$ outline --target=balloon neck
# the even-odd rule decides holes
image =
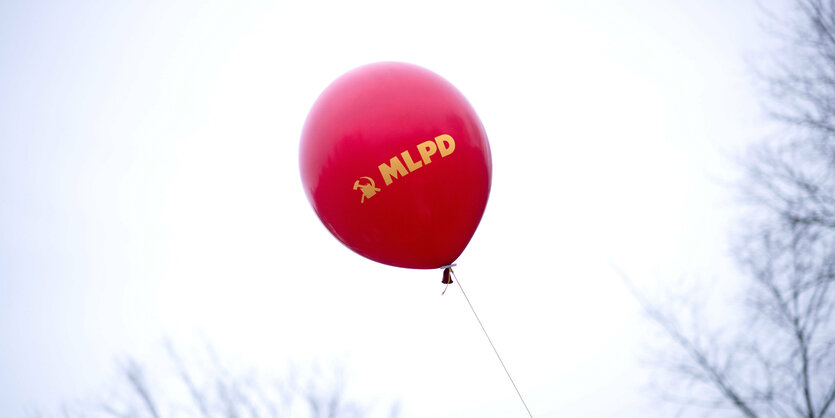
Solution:
[[[453,272],[452,271],[452,267],[445,267],[443,273],[442,284],[446,285],[441,295],[443,296],[448,288],[449,284],[453,283],[452,276]]]
[[[447,285],[453,283],[452,276],[451,278],[452,268],[450,267],[446,267],[443,272],[443,273],[442,283]]]

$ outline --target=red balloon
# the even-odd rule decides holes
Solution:
[[[348,72],[329,85],[314,103],[303,128],[300,147],[300,165],[302,181],[308,198],[321,221],[334,236],[354,251],[370,259],[393,266],[427,269],[452,264],[468,244],[483,215],[491,186],[492,165],[490,149],[484,128],[472,107],[455,87],[437,74],[415,65],[391,62],[368,64]]]

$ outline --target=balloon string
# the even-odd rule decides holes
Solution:
[[[498,359],[502,366],[528,414],[532,418],[534,417],[524,400],[521,393],[512,378],[508,370],[483,325],[465,292],[459,280],[450,267],[449,271],[456,280],[460,289],[479,324]]]

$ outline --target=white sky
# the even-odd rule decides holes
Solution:
[[[489,4],[484,2],[349,2],[286,4],[243,2],[0,2],[0,416],[16,416],[36,404],[45,408],[92,394],[114,379],[115,358],[132,355],[153,365],[165,336],[189,350],[208,339],[230,364],[282,374],[287,363],[344,362],[351,390],[361,399],[400,399],[403,417],[524,416],[523,409],[457,288],[441,297],[440,271],[413,271],[379,265],[355,255],[329,235],[307,203],[298,175],[298,141],[304,117],[321,90],[342,72],[366,63],[385,60],[407,61],[431,69],[454,83],[473,104],[487,130],[493,153],[494,179],[486,214],[456,270],[535,416],[642,417],[660,414],[645,386],[649,374],[641,365],[641,347],[656,336],[608,263],[615,262],[645,287],[686,275],[733,277],[725,253],[726,224],[733,221],[735,203],[722,182],[731,174],[726,156],[762,133],[762,118],[745,57],[767,49],[754,1],[574,1]]]

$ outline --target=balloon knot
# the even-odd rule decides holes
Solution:
[[[448,284],[446,285],[453,283],[453,281],[451,277],[452,268],[450,267],[446,267],[443,272],[442,284]]]
[[[453,283],[452,277],[451,276],[452,270],[451,266],[446,266],[444,269],[443,273],[442,284],[446,285],[443,291],[442,292],[442,296],[444,295],[449,285],[449,284]]]

